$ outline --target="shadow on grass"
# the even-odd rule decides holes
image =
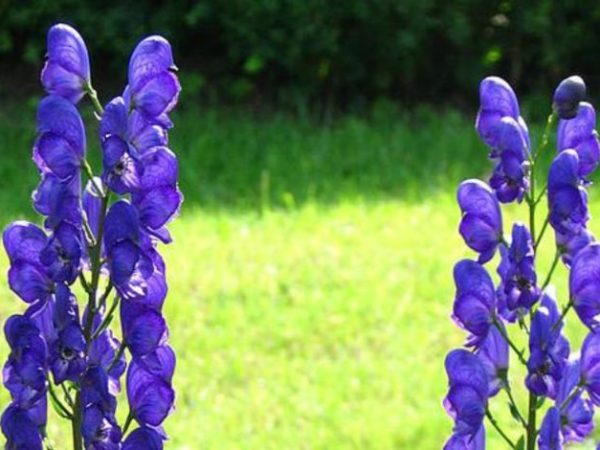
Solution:
[[[174,117],[176,127],[171,133],[171,146],[179,156],[181,187],[186,199],[183,209],[200,207],[206,210],[260,211],[271,208],[293,209],[308,202],[329,205],[344,201],[372,201],[398,199],[409,202],[418,202],[437,192],[453,192],[457,183],[466,177],[485,177],[492,167],[485,157],[486,151],[473,129],[473,120],[453,111],[435,111],[429,108],[418,108],[410,112],[400,112],[390,107],[376,109],[367,117],[344,116],[327,125],[317,124],[310,120],[277,114],[261,117],[240,111],[187,109],[177,112]],[[39,179],[30,158],[34,132],[35,111],[31,106],[0,110],[0,146],[2,153],[0,168],[0,222],[4,224],[16,217],[33,218],[30,196]],[[96,130],[93,126],[88,129],[89,154],[95,167],[99,167],[99,149],[95,137]],[[87,121],[93,125],[88,106],[84,103]]]

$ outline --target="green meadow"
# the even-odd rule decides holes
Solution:
[[[250,113],[237,110],[184,109],[175,115],[170,144],[180,159],[181,187],[186,199],[180,216],[171,226],[175,243],[161,249],[167,261],[170,293],[165,306],[172,344],[178,355],[175,383],[178,394],[177,409],[165,424],[171,440],[166,448],[186,450],[227,450],[438,449],[450,433],[452,424],[440,404],[447,388],[443,364],[445,353],[464,342],[464,333],[455,327],[450,318],[453,296],[452,266],[458,259],[473,256],[456,232],[460,214],[454,202],[455,187],[463,178],[488,176],[491,166],[474,130],[472,117],[456,112],[418,108],[406,113],[382,104],[365,116],[347,115],[320,122],[300,116]],[[0,109],[0,221],[3,226],[17,218],[36,220],[29,200],[38,178],[31,160],[35,110],[25,107]],[[9,290],[4,278],[0,285],[0,319],[26,308]],[[491,408],[514,441],[519,437],[519,428],[506,412],[506,397],[501,393]],[[69,428],[52,419],[49,435],[57,450],[69,443]],[[540,277],[546,276],[553,254],[553,236],[549,231],[541,248]],[[569,317],[568,333],[577,349],[584,332],[574,315]],[[94,127],[88,128],[89,156],[97,169],[99,160]],[[566,302],[565,270],[561,267],[556,273],[559,304]],[[526,206],[507,208],[504,220],[526,219]],[[522,410],[527,404],[521,377],[512,382]],[[591,187],[592,216],[600,218],[600,192]],[[489,427],[488,449],[505,448],[493,430]],[[538,183],[544,182],[544,169],[554,151],[550,147],[544,156]],[[7,348],[0,339],[0,360],[7,358]],[[2,251],[0,272],[6,273],[8,263]],[[600,222],[591,221],[591,229],[600,236]],[[0,394],[3,406],[9,399],[4,389]],[[542,207],[537,220],[543,222],[545,211]],[[591,442],[575,448],[594,448]],[[495,272],[496,260],[488,268]],[[519,334],[517,326],[508,331]]]

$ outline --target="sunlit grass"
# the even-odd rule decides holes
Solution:
[[[459,258],[472,256],[457,236],[458,210],[454,203],[454,187],[463,177],[484,176],[489,167],[469,121],[454,113],[423,112],[341,119],[326,127],[288,117],[252,118],[237,112],[184,112],[177,117],[172,146],[180,154],[182,186],[187,199],[180,218],[171,225],[175,243],[161,249],[167,261],[170,292],[165,309],[178,359],[175,382],[178,395],[177,410],[166,422],[173,449],[437,449],[451,432],[451,422],[440,405],[447,386],[442,362],[447,351],[463,343],[464,335],[449,319],[453,295],[452,267]],[[2,224],[16,217],[32,217],[28,197],[37,177],[29,159],[32,134],[29,120],[22,124],[13,118],[0,124],[0,192]],[[2,318],[25,308],[2,281],[0,288]],[[516,440],[519,430],[504,411],[505,401],[498,399],[492,408]],[[548,233],[542,249],[540,273],[546,274],[552,254],[552,234]],[[49,433],[59,448],[68,448],[68,427],[52,427]],[[505,218],[526,218],[525,208],[510,207]],[[569,334],[580,341],[582,327],[572,317]],[[524,388],[518,378],[514,384],[520,406],[525,407]],[[488,448],[504,448],[490,429]],[[559,283],[559,300],[565,301],[565,284]],[[6,357],[6,344],[0,339],[0,360]],[[5,273],[8,264],[2,254],[0,272]],[[595,201],[593,211],[600,218],[600,202]],[[6,403],[8,396],[3,390],[0,397]],[[591,227],[600,235],[600,224]]]

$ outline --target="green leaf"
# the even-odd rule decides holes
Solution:
[[[525,437],[522,435],[517,442],[515,448],[517,450],[524,450],[525,448]]]
[[[49,398],[55,412],[61,417],[66,419],[70,419],[70,417],[66,414],[65,413],[53,395],[49,395],[48,398]]]
[[[537,398],[536,405],[535,404],[536,409],[540,409],[543,405],[546,399],[547,398],[542,396]]]
[[[516,406],[510,403],[508,403],[509,409],[512,416],[516,421],[520,423],[520,415],[518,410]]]

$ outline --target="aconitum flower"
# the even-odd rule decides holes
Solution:
[[[549,170],[548,183],[549,221],[557,233],[572,236],[577,235],[583,231],[589,218],[587,203],[587,194],[580,181],[579,174],[579,158],[575,150],[565,150],[556,156]]]
[[[497,128],[501,120],[505,117],[509,117],[513,119],[517,122],[528,147],[530,147],[528,130],[524,120],[521,116],[518,101],[513,90],[507,82],[498,77],[487,77],[481,82],[479,91],[481,104],[476,121],[476,128],[481,138],[492,150],[492,155],[499,156],[495,151],[498,145],[499,134]]]
[[[551,407],[545,414],[540,430],[538,441],[539,450],[562,450],[564,441],[560,431],[561,425],[560,410],[556,407]]]
[[[581,366],[580,361],[576,359],[567,363],[560,381],[556,401],[559,406],[561,414],[561,432],[564,437],[565,443],[576,441],[577,442],[581,441],[590,434],[594,427],[593,418],[593,405],[590,400],[583,398],[583,391],[579,389],[579,384],[581,377]]]
[[[156,429],[144,426],[132,431],[128,436],[123,443],[122,450],[138,450],[142,449],[149,450],[162,450],[164,440],[166,439],[163,433],[161,433]]]
[[[41,82],[48,93],[57,95],[65,98],[71,102],[77,103],[83,96],[90,83],[90,67],[87,49],[81,36],[74,28],[64,24],[59,24],[54,26],[49,30],[47,38],[47,60],[41,74]]]
[[[479,263],[485,263],[492,258],[502,238],[502,217],[498,201],[489,186],[480,180],[472,179],[462,182],[458,188],[457,199],[462,213],[462,217],[459,228],[460,232],[468,246],[480,254]]]
[[[490,156],[499,158],[490,181],[490,185],[496,194],[500,202],[507,203],[514,201],[521,202],[529,186],[529,182],[527,177],[529,168],[528,155],[528,146],[526,138],[519,124],[512,117],[503,117],[496,126],[495,131],[497,135],[497,139],[496,147],[492,152]]]
[[[561,334],[563,324],[559,320],[560,316],[554,298],[546,291],[542,298],[540,306],[533,316],[530,333],[529,344],[530,356],[527,362],[528,372],[526,379],[526,385],[530,391],[537,395],[555,398],[558,392],[558,384],[561,378],[570,353],[569,343]]]
[[[578,253],[581,250],[591,243],[595,242],[595,238],[589,230],[585,229],[575,235],[555,233],[557,249],[560,252],[563,263],[568,267],[570,267],[574,258]]]
[[[454,431],[455,435],[474,438],[481,428],[487,405],[489,387],[485,369],[478,357],[464,349],[455,349],[448,354],[445,361],[445,367],[449,382],[449,391],[443,402],[447,412],[455,421]]]
[[[578,76],[571,76],[561,81],[554,92],[553,103],[553,109],[560,119],[573,119],[577,114],[580,103],[586,98],[586,86],[582,78]]]
[[[594,242],[578,252],[572,263],[569,281],[569,289],[574,308],[581,321],[594,332],[600,324],[598,317],[600,313],[600,276],[600,243]]]
[[[596,168],[600,160],[600,144],[596,127],[596,114],[594,108],[590,103],[582,102],[576,116],[569,120],[560,120],[557,132],[557,148],[559,152],[569,149],[573,149],[577,152],[579,159],[579,174],[582,178],[591,174]]]
[[[443,450],[485,450],[485,429],[483,424],[474,436],[475,437],[461,435],[454,433],[448,440],[444,445]]]
[[[454,278],[456,289],[453,311],[453,317],[457,324],[471,333],[467,341],[467,345],[479,347],[488,334],[492,323],[495,301],[494,285],[490,276],[482,266],[471,260],[462,260],[454,266]]]
[[[488,333],[480,347],[476,353],[486,370],[488,377],[489,392],[488,395],[490,398],[494,396],[506,385],[509,363],[509,346],[501,331],[495,327],[491,327]],[[497,326],[502,328],[504,334],[506,334],[505,326],[500,323]]]
[[[43,450],[43,437],[40,430],[44,428],[47,420],[45,411],[47,411],[46,400],[42,399],[34,408],[26,409],[21,408],[13,404],[9,405],[2,415],[0,424],[2,431],[6,438],[6,449]]]
[[[535,271],[535,266],[533,245],[530,233],[526,226],[521,223],[515,223],[512,232],[512,240],[508,252],[508,264],[507,269],[502,280],[506,297],[507,306],[511,310],[521,309],[528,310],[536,303],[540,296],[540,290],[537,286],[537,279]]]
[[[600,406],[600,335],[593,332],[590,332],[585,339],[582,345],[581,354],[581,377],[580,384],[585,387],[591,399],[596,405]]]

